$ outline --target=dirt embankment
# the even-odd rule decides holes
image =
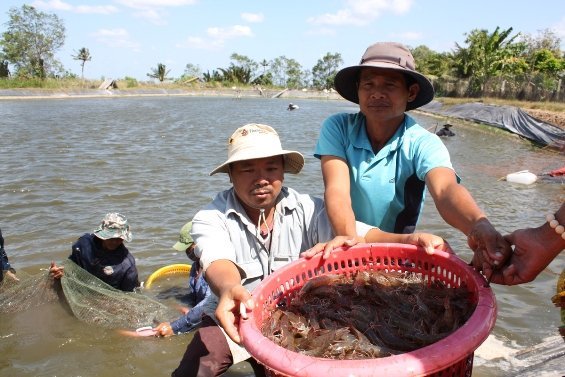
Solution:
[[[565,130],[565,112],[555,112],[544,110],[533,109],[529,109],[525,108],[523,110],[533,117],[543,121],[557,126]]]

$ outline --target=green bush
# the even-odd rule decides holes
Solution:
[[[126,83],[126,88],[134,88],[139,86],[138,81],[134,78],[126,76],[124,79],[124,80]]]

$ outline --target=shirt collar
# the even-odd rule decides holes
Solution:
[[[404,120],[393,135],[387,142],[383,148],[378,153],[378,155],[386,155],[396,151],[401,147],[407,128],[414,123],[414,120],[409,116],[405,114]],[[353,142],[352,141],[353,147],[367,150],[372,152],[373,150],[367,133],[366,124],[366,118],[360,111],[357,115],[358,117],[354,123],[358,125],[358,127],[353,127],[351,131],[355,133],[352,138]]]

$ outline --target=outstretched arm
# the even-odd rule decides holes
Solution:
[[[491,281],[499,284],[512,285],[530,282],[535,279],[540,272],[544,270],[561,251],[565,250],[565,239],[562,234],[557,233],[562,229],[557,226],[553,227],[546,221],[544,224],[536,228],[532,228],[520,229],[505,237],[508,242],[514,245],[514,251],[507,265],[501,271],[495,270]],[[555,214],[555,221],[563,226],[565,225],[565,202]]]
[[[204,310],[206,301],[211,294],[211,290],[208,288],[206,291],[205,296],[191,308],[186,308],[184,315],[180,317],[176,320],[170,323],[171,329],[175,334],[180,333],[185,333],[190,331],[200,324],[202,320],[204,314]]]
[[[438,167],[428,172],[426,176],[426,184],[440,214],[447,223],[463,232],[468,238],[468,244],[475,254],[473,260],[474,266],[480,270],[487,270],[491,265],[501,266],[511,253],[510,245],[504,239],[500,233],[494,228],[465,187],[457,183],[455,174],[450,168]]]
[[[236,343],[240,343],[241,339],[239,333],[239,328],[240,304],[243,303],[246,309],[250,311],[254,308],[254,303],[251,294],[241,284],[241,276],[237,267],[232,261],[223,259],[212,262],[205,272],[205,276],[208,283],[213,292],[218,296],[219,300],[215,313],[218,320],[228,336]]]

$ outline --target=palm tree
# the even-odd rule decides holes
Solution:
[[[91,61],[92,58],[88,49],[84,47],[77,52],[75,50],[75,55],[72,56],[74,60],[80,60],[81,62],[81,76],[84,81],[84,68],[86,61]]]
[[[152,73],[148,73],[147,76],[149,77],[158,79],[161,82],[168,78],[166,77],[170,70],[166,70],[166,65],[162,64],[163,63],[158,63],[157,68],[152,68]]]
[[[263,68],[263,74],[265,74],[265,72],[266,68],[270,65],[268,61],[265,59],[264,59],[259,63]]]
[[[469,47],[463,47],[456,44],[457,49],[455,56],[456,67],[463,76],[463,77],[470,77],[469,96],[483,96],[490,79],[500,74],[504,66],[504,62],[510,57],[515,56],[515,49],[514,40],[519,37],[519,33],[511,37],[512,27],[502,31],[498,26],[494,32],[490,33],[484,29],[475,29],[468,33],[465,42],[469,44]]]

